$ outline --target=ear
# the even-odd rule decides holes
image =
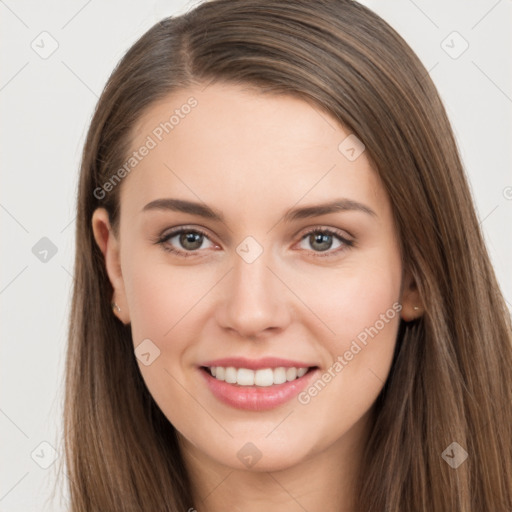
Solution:
[[[112,301],[116,303],[119,309],[113,307],[112,311],[124,324],[128,324],[130,320],[120,261],[120,244],[113,231],[110,225],[109,214],[105,208],[97,208],[94,212],[92,218],[92,227],[95,240],[103,255],[105,260],[105,265],[108,276],[114,291]]]
[[[420,297],[415,280],[409,270],[406,270],[403,278],[402,288],[401,305],[402,305],[401,316],[404,321],[409,322],[417,319],[423,315],[424,309],[421,297]]]

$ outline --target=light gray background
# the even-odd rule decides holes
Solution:
[[[2,185],[0,192],[0,217],[3,238],[1,256],[0,295],[2,318],[0,426],[1,436],[0,508],[1,512],[65,510],[66,497],[61,504],[47,502],[57,465],[52,463],[55,453],[62,457],[61,416],[62,385],[70,291],[73,280],[74,206],[80,154],[94,105],[115,64],[134,41],[162,17],[184,11],[197,2],[173,1],[34,1],[0,0],[1,52],[0,94]],[[417,0],[367,0],[362,2],[375,10],[405,38],[421,58],[437,86],[450,116],[470,181],[491,257],[508,304],[512,307],[512,175],[511,170],[512,80],[512,34],[511,27],[512,0],[437,1]],[[37,255],[32,248],[45,236],[56,246],[57,252]],[[51,49],[52,39],[59,45],[55,52],[44,60],[40,54]],[[44,30],[52,36],[40,35]]]

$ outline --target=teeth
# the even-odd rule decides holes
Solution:
[[[260,369],[256,371],[244,368],[224,367],[209,367],[208,369],[213,377],[217,379],[225,382],[242,386],[254,386],[267,387],[276,384],[282,384],[288,381],[292,381],[305,375],[309,368],[297,368],[293,367],[289,368],[281,367]]]

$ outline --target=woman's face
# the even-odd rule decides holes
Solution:
[[[123,183],[104,187],[105,194],[121,186],[119,238],[108,232],[108,217],[103,209],[96,210],[93,221],[96,238],[105,255],[120,320],[131,325],[135,353],[144,382],[162,411],[179,432],[181,440],[199,457],[234,468],[266,471],[289,467],[329,449],[349,450],[363,430],[371,407],[382,388],[390,368],[400,317],[410,312],[409,295],[402,295],[402,265],[390,202],[360,143],[327,114],[294,96],[264,94],[234,85],[216,84],[208,87],[183,90],[154,105],[139,122],[131,145],[135,155],[120,176]],[[222,382],[202,368],[224,358],[242,358],[246,361],[224,361],[218,366],[236,368],[216,371],[218,378],[240,378],[240,384]],[[294,381],[294,371],[287,366],[315,368]],[[263,357],[285,360],[260,362]],[[260,385],[245,385],[255,378]]]

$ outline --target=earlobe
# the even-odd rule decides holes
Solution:
[[[415,320],[423,316],[424,308],[414,277],[407,271],[404,277],[401,301],[402,308],[401,313],[402,319],[407,322]]]
[[[118,307],[112,308],[112,312],[126,325],[130,321],[125,292],[124,283],[120,261],[120,244],[111,227],[109,215],[105,208],[97,208],[94,212],[92,218],[92,227],[95,240],[104,257],[106,271],[110,282],[114,291],[111,300]]]

